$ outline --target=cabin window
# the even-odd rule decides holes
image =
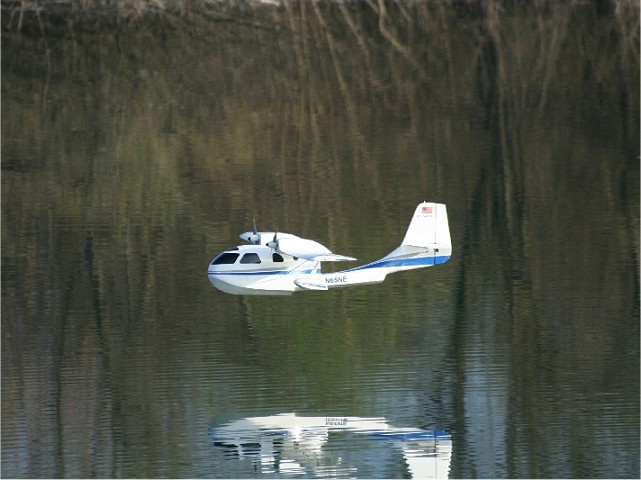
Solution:
[[[284,261],[283,257],[279,254],[278,253],[274,253],[273,252],[272,257],[273,262],[284,262]]]
[[[247,253],[241,258],[240,263],[243,264],[257,264],[261,263],[259,256],[255,253]]]
[[[237,253],[233,253],[225,252],[220,255],[215,259],[213,260],[212,265],[233,264],[234,264],[239,256],[239,254]]]

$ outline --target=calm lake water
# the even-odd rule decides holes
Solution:
[[[639,9],[631,2],[604,9],[581,4],[517,11],[489,2],[482,8],[446,3],[286,3],[282,6],[247,6],[202,16],[123,20],[104,29],[88,18],[61,20],[42,13],[42,31],[35,16],[2,13],[2,477],[262,477],[639,478]],[[227,295],[211,287],[206,274],[208,263],[256,221],[262,230],[278,229],[311,238],[364,263],[380,257],[399,245],[416,204],[425,199],[448,204],[454,256],[443,266],[392,275],[381,285],[264,298]]]

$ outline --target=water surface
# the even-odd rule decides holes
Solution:
[[[413,473],[400,447],[347,432],[333,432],[315,447],[313,465],[297,471],[287,453],[230,457],[211,440],[212,424],[291,413],[300,416],[378,418],[397,428],[446,431],[451,437],[448,477],[639,477],[639,87],[638,9],[620,7],[606,13],[581,5],[528,11],[459,9],[444,5],[286,3],[283,7],[255,7],[231,17],[134,20],[106,29],[71,22],[20,31],[5,19],[2,47],[2,471],[4,477],[225,477],[295,476],[408,477]],[[381,285],[269,298],[230,296],[213,289],[206,276],[208,262],[257,222],[262,230],[280,229],[313,239],[365,263],[388,253],[400,243],[415,205],[425,199],[448,205],[454,253],[445,266],[392,275]]]

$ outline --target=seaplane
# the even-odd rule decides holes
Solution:
[[[421,202],[415,209],[408,228],[400,245],[384,257],[366,264],[337,272],[323,273],[321,268],[322,262],[339,262],[356,261],[353,257],[332,253],[329,249],[318,242],[287,233],[258,231],[254,220],[253,230],[242,233],[239,237],[249,243],[225,250],[213,259],[208,268],[208,278],[213,286],[226,293],[244,295],[288,295],[303,291],[324,291],[334,288],[381,283],[389,273],[440,265],[448,261],[452,253],[452,247],[446,205],[441,203]]]

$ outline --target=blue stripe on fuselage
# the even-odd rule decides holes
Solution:
[[[437,265],[444,263],[451,257],[449,256],[437,256],[435,257],[405,258],[387,259],[388,260],[382,259],[368,264],[343,271],[343,273],[373,268],[379,268],[402,267],[411,266],[415,267]]]
[[[310,274],[314,272],[314,270],[310,269],[304,270],[288,270],[266,271],[228,271],[220,272],[208,271],[208,275],[243,275],[247,276],[258,275],[275,275],[298,274]]]
[[[442,264],[449,260],[450,255],[445,256],[410,258],[383,259],[364,265],[335,273],[345,273],[374,268],[416,267],[438,265]],[[258,271],[220,271],[218,272],[208,271],[208,275],[241,275],[245,276],[266,275],[308,274],[314,273],[314,269],[306,269],[304,270],[294,270]]]

